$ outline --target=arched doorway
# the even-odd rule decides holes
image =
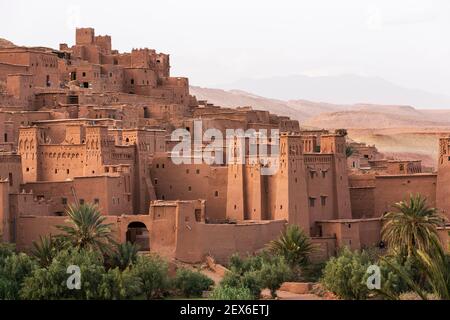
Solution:
[[[149,231],[144,223],[140,222],[132,222],[128,225],[126,235],[126,241],[137,244],[139,246],[139,250],[142,251],[150,251],[150,242]]]

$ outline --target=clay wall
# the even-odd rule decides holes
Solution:
[[[6,82],[7,80],[7,76],[11,74],[27,74],[29,73],[29,69],[27,65],[21,65],[6,63],[0,62],[0,81]]]
[[[52,214],[63,213],[68,205],[81,202],[97,204],[102,214],[107,215],[111,215],[132,214],[133,210],[130,191],[128,187],[126,176],[118,175],[120,176],[108,176],[78,177],[68,181],[48,182],[36,182],[23,184],[23,187],[26,192],[33,192],[37,198],[41,198],[53,201]]]
[[[375,187],[350,187],[350,196],[352,215],[353,219],[367,218],[371,218],[375,217]]]
[[[202,199],[206,200],[206,215],[209,220],[225,219],[225,212],[227,200],[227,168],[218,166],[209,166],[206,164],[181,164],[177,165],[172,162],[171,158],[164,156],[157,156],[153,161],[150,173],[156,193],[156,198],[164,200],[189,200]]]
[[[416,194],[418,193],[427,198],[428,205],[432,207],[436,207],[436,174],[416,174],[412,175],[402,175],[380,176],[376,176],[376,187],[374,193],[375,204],[374,209],[374,217],[381,217],[383,214],[392,210],[392,205],[400,201],[409,199],[410,194]]]

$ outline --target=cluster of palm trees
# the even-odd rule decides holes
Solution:
[[[406,258],[412,258],[417,264],[423,276],[427,290],[424,289],[423,283],[418,283],[416,279],[401,266],[394,264],[387,259],[383,259],[408,285],[411,289],[424,300],[428,299],[428,292],[436,295],[441,299],[450,299],[450,260],[446,254],[438,235],[438,228],[445,226],[445,218],[439,215],[436,209],[428,207],[426,199],[419,194],[415,195],[411,195],[408,200],[399,202],[394,205],[395,210],[385,214],[383,218],[384,222],[382,230],[382,237],[387,243],[389,248],[390,254]]]

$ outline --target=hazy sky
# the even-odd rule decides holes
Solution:
[[[231,82],[244,77],[267,77],[297,74],[318,75],[354,74],[380,77],[406,87],[416,88],[450,95],[450,0],[310,0],[282,1],[247,0],[111,1],[49,1],[0,0],[0,36],[21,45],[43,45],[57,48],[60,42],[74,43],[74,26],[90,26],[95,28],[97,34],[110,34],[113,38],[113,47],[122,51],[128,51],[134,47],[148,47],[171,54],[172,75],[188,76],[192,84],[207,86]]]

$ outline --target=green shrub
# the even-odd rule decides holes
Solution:
[[[377,257],[366,251],[352,251],[347,248],[343,248],[340,252],[338,256],[332,258],[326,263],[321,281],[325,288],[333,292],[343,299],[365,299],[370,295],[379,295],[380,297],[389,298],[397,296],[401,293],[409,290],[406,282],[395,272],[389,267],[387,261],[395,265],[399,266],[415,279],[420,279],[420,271],[417,266],[417,262],[414,257],[405,258],[400,256],[396,256],[386,257],[377,261],[374,261]],[[370,291],[367,286],[367,280],[370,275],[366,272],[370,265],[376,265],[380,267],[381,277],[381,290]]]
[[[203,291],[207,291],[214,283],[211,279],[199,272],[195,272],[186,268],[182,268],[177,271],[176,277],[174,282],[175,286],[184,296],[189,297],[193,296],[198,297],[202,295]]]
[[[260,295],[261,290],[263,289],[259,275],[255,269],[251,271],[247,271],[242,273],[238,273],[234,271],[227,272],[222,280],[221,285],[228,287],[238,288],[243,287],[248,289],[254,299],[258,299]]]
[[[61,251],[53,260],[47,268],[37,268],[25,280],[21,290],[21,298],[26,299],[42,299],[46,300],[55,299],[77,299],[81,300],[88,299],[96,299],[100,298],[99,289],[105,270],[103,266],[103,257],[97,252],[85,250],[76,250],[72,249]],[[81,274],[81,290],[69,289],[67,285],[67,281],[70,276],[67,272],[67,268],[72,265],[79,266]]]
[[[236,272],[242,274],[249,271],[255,270],[259,270],[261,267],[264,259],[264,255],[250,255],[244,258],[239,255],[240,254],[235,253],[230,257],[229,268],[231,271]]]
[[[333,292],[343,299],[365,299],[369,292],[366,282],[368,275],[366,272],[369,266],[372,264],[367,253],[358,251],[352,252],[349,248],[345,248],[340,251],[338,256],[330,259],[327,263],[324,269],[323,276],[321,280],[322,284],[329,290]]]
[[[216,287],[212,293],[210,297],[211,299],[216,300],[250,300],[254,299],[254,296],[247,287],[235,287],[223,285],[219,285],[221,286]]]
[[[265,252],[264,254],[242,258],[236,255],[231,256],[229,267],[230,267],[230,271],[225,276],[221,283],[225,287],[239,288],[243,287],[248,289],[254,299],[258,299],[262,289],[269,288],[273,296],[283,282],[293,279],[292,278],[293,273],[283,256],[272,256]]]
[[[5,243],[0,242],[0,266],[3,265],[4,262],[6,258],[14,254],[15,252],[15,247],[13,244]]]
[[[25,254],[21,253],[17,254],[13,254],[6,257],[0,267],[0,299],[5,300],[7,299],[16,300],[20,298],[20,290],[23,282],[25,278],[31,274],[33,270],[37,268],[37,265],[35,261]]]
[[[412,279],[417,282],[420,282],[422,278],[421,271],[418,265],[418,262],[414,256],[407,257],[406,259],[400,256],[391,256],[380,260],[378,264],[379,264],[381,271],[381,277],[382,281],[381,283],[383,292],[387,293],[391,296],[398,296],[402,293],[409,291],[410,289],[408,285],[404,279],[387,264],[390,263],[397,267],[402,269],[406,273],[411,276]],[[427,286],[423,283],[420,285],[425,288]]]
[[[305,282],[318,282],[322,276],[323,274],[323,270],[325,266],[325,263],[312,263],[302,268],[300,274],[296,277],[298,281]]]
[[[283,257],[274,257],[273,259],[264,261],[258,273],[259,280],[262,288],[266,288],[270,289],[272,297],[276,297],[276,291],[278,290],[282,283],[288,281],[292,279],[292,271],[286,261]]]
[[[99,290],[99,298],[107,300],[126,300],[133,299],[141,295],[142,289],[142,284],[140,280],[130,269],[126,269],[122,271],[118,268],[108,270],[103,276]]]
[[[139,278],[141,282],[142,286],[142,293],[147,299],[151,299],[160,298],[166,293],[170,286],[170,283],[168,273],[168,265],[161,258],[153,256],[148,257],[146,256],[138,256],[136,263],[132,267],[132,274]]]

